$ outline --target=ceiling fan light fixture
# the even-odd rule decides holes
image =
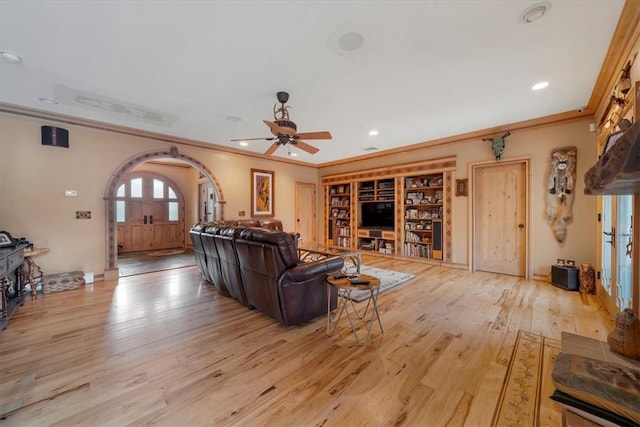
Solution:
[[[538,20],[544,16],[550,11],[551,7],[551,3],[547,1],[544,2],[536,3],[525,10],[520,16],[520,21],[524,23],[531,23]]]

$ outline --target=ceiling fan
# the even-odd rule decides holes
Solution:
[[[281,106],[274,105],[274,121],[262,120],[267,125],[274,137],[256,138],[230,139],[232,141],[241,141],[260,140],[275,141],[264,154],[269,155],[274,153],[279,146],[289,144],[309,153],[314,154],[319,151],[316,147],[310,145],[304,142],[303,139],[310,140],[314,140],[331,139],[332,137],[329,131],[298,133],[296,124],[289,119],[288,109],[292,107],[285,105],[289,98],[288,92],[277,92],[277,98]]]

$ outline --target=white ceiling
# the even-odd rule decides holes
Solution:
[[[272,144],[266,141],[252,141],[246,149],[228,140],[234,138],[271,136],[263,120],[272,120],[277,91],[289,91],[290,118],[297,123],[298,132],[331,131],[333,140],[307,142],[321,149],[315,156],[299,151],[298,161],[321,163],[367,154],[366,148],[387,149],[578,109],[588,102],[625,1],[621,0],[552,1],[548,15],[528,25],[519,20],[521,13],[537,1],[463,1],[37,1],[0,0],[0,49],[14,52],[24,59],[19,66],[0,59],[0,102],[262,153]],[[361,48],[351,52],[341,49],[339,40],[347,33],[361,33],[364,42]],[[530,88],[536,81],[550,81],[549,88],[534,93]],[[50,105],[38,100],[42,97],[56,98],[58,105]],[[287,150],[281,147],[274,155],[287,157]],[[371,128],[380,131],[377,137],[368,136]]]

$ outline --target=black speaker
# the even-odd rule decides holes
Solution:
[[[432,237],[433,246],[433,250],[440,251],[442,250],[442,222],[440,221],[433,221],[432,228],[433,226],[433,233],[432,231],[433,239]]]
[[[42,142],[41,140],[42,145],[62,147],[65,148],[69,148],[68,131],[66,129],[49,126],[41,126]]]
[[[575,291],[579,289],[578,268],[570,266],[552,265],[551,274],[551,281],[553,285],[563,289],[571,291]]]

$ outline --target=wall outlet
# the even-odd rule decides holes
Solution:
[[[76,211],[76,219],[91,219],[91,211]]]

